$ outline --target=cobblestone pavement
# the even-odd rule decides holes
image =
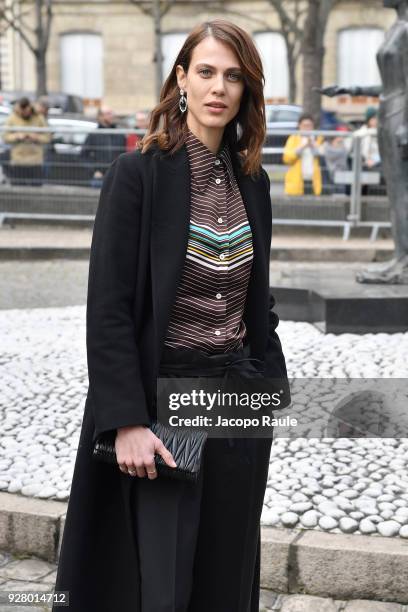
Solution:
[[[0,309],[17,309],[82,305],[86,302],[88,267],[88,261],[47,260],[49,261],[0,262]],[[262,590],[260,612],[343,612],[408,612],[408,606],[390,602],[358,601],[347,602],[305,595],[288,595]],[[56,566],[34,557],[16,556],[0,552],[0,591],[25,589],[50,592],[54,586]],[[7,605],[0,602],[0,612],[46,612],[51,607]],[[299,262],[272,262],[271,270],[308,267],[333,268],[333,264],[303,264]],[[361,267],[360,263],[350,267]]]
[[[389,602],[379,602],[364,600],[344,601],[306,595],[294,595],[280,594],[262,589],[261,594],[260,612],[376,612],[408,612],[408,606]],[[12,555],[6,552],[0,552],[0,602],[3,601],[5,591],[34,591],[44,593],[51,593],[54,587],[56,575],[56,564],[46,562],[34,556],[22,555]],[[0,603],[0,612],[47,612],[51,610],[51,605],[21,605]],[[95,611],[82,611],[86,612],[97,612]]]
[[[92,235],[92,228],[75,228],[60,226],[46,226],[36,225],[34,226],[19,226],[10,228],[9,226],[0,227],[0,248],[21,247],[58,247],[79,248],[90,247]]]

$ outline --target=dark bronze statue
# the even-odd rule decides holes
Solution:
[[[393,258],[389,261],[358,273],[355,280],[365,283],[408,284],[408,278],[408,0],[384,0],[384,7],[397,10],[397,20],[387,32],[384,41],[377,54],[377,61],[382,81],[382,86],[352,87],[346,88],[332,86],[319,90],[330,97],[341,94],[380,96],[378,123],[378,138],[380,152],[390,205],[390,216],[395,247]]]

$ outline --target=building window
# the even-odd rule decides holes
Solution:
[[[75,94],[90,99],[99,99],[103,97],[103,43],[101,35],[96,33],[82,32],[62,34],[60,40],[61,74],[61,86],[63,91],[68,93]]]
[[[376,54],[384,39],[384,31],[380,28],[370,27],[344,29],[338,33],[338,84],[345,87],[353,85],[360,85],[364,86],[381,84],[381,80],[376,60]]]
[[[166,80],[172,68],[178,54],[182,46],[188,35],[188,32],[175,32],[173,33],[166,33],[162,34],[161,45],[162,55],[163,59],[162,63],[163,77],[163,81]]]
[[[286,45],[283,37],[279,32],[262,32],[254,33],[254,40],[260,54],[262,60],[265,78],[265,83],[264,94],[265,98],[279,98],[288,99],[289,95],[289,88],[288,69]]]

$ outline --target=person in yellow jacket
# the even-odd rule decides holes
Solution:
[[[283,154],[283,162],[289,166],[289,168],[285,176],[285,194],[295,196],[309,194],[320,195],[322,191],[322,180],[319,156],[321,153],[320,147],[323,141],[322,137],[315,138],[314,136],[303,136],[299,134],[292,134],[286,142]],[[298,125],[299,131],[307,131],[314,130],[315,126],[313,118],[310,115],[304,114],[299,118]]]
[[[44,146],[51,141],[51,133],[9,131],[5,130],[4,135],[4,141],[11,145],[11,150],[9,170],[9,174],[12,184],[29,184],[38,185],[42,183],[42,169],[44,161]],[[36,110],[28,98],[22,97],[15,105],[13,111],[5,122],[5,128],[10,127],[47,127],[47,123],[43,115]]]

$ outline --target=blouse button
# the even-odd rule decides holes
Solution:
[[[215,330],[215,335],[219,336],[221,334],[220,330]]]
[[[221,217],[220,217],[216,220],[218,220],[218,223],[222,223],[223,222],[223,218]]]
[[[215,161],[215,165],[219,165],[221,163],[219,159],[216,159]]]
[[[217,293],[216,296],[217,299],[221,299],[222,295],[221,293]]]
[[[215,179],[216,184],[220,184],[221,183],[221,179],[220,178],[216,178],[218,179]]]
[[[219,257],[222,261],[225,257],[225,254],[223,253],[222,252],[219,256]]]

